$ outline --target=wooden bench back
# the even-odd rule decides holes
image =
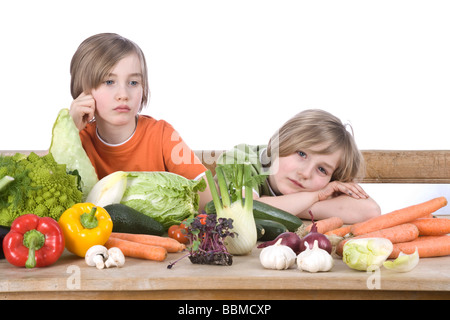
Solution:
[[[427,183],[450,184],[450,150],[363,150],[362,153],[364,157],[366,165],[366,171],[362,183]],[[219,156],[224,151],[212,150],[206,150],[202,151],[195,151],[196,155],[200,158],[206,167],[214,172],[215,162]],[[17,152],[28,154],[31,150],[11,150],[9,151],[0,151],[0,154],[13,154]],[[49,151],[34,151],[41,156]]]
[[[366,171],[362,183],[441,183],[450,184],[450,150],[411,150],[407,151],[399,150],[363,150],[362,153],[365,159]],[[202,160],[206,167],[214,172],[215,165],[215,161],[223,151],[196,151],[197,156]]]

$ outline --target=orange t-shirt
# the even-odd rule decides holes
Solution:
[[[110,145],[101,140],[97,134],[95,122],[87,125],[80,133],[82,144],[96,171],[99,179],[111,173],[118,171],[167,171],[175,173],[190,179],[194,179],[207,170],[205,167],[194,153],[186,144],[170,124],[163,120],[157,120],[149,116],[144,115],[140,115],[138,119],[137,126],[135,132],[126,142],[118,145]]]

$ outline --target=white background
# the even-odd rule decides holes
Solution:
[[[353,126],[357,143],[361,149],[450,149],[448,110],[450,103],[450,1],[382,1],[334,1],[239,0],[215,1],[169,0],[151,1],[81,0],[75,1],[25,0],[0,2],[0,39],[0,101],[1,105],[0,150],[44,150],[50,146],[52,125],[60,109],[69,107],[71,103],[69,65],[73,54],[83,39],[100,32],[116,32],[138,43],[145,53],[149,67],[151,96],[150,102],[144,113],[170,122],[193,149],[228,149],[241,142],[256,144],[266,143],[274,131],[297,112],[310,108],[320,108],[330,111]]]

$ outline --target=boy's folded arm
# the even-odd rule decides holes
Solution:
[[[339,195],[339,196],[323,201],[315,203],[310,209],[314,212],[314,216],[323,219],[328,217],[335,216],[342,218],[345,224],[352,224],[364,221],[381,214],[380,206],[371,198],[366,198],[356,199],[346,195]],[[306,216],[307,212],[304,212],[303,215]]]
[[[301,218],[305,218],[310,217],[308,213],[308,209],[318,202],[318,192],[300,192],[286,195],[274,196],[263,196],[257,199],[259,201],[270,205],[300,217]],[[302,212],[306,212],[307,216],[303,217]]]
[[[302,219],[311,219],[308,210],[313,211],[315,219],[319,220],[334,216],[342,218],[345,224],[351,224],[366,220],[375,216],[381,215],[380,209],[378,205],[372,198],[360,199],[356,199],[346,195],[342,195],[321,201],[314,200],[318,197],[317,192],[301,192],[273,197],[262,197],[257,200],[276,207],[295,215]]]

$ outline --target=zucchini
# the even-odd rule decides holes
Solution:
[[[294,232],[303,224],[301,219],[296,216],[285,211],[272,206],[261,202],[254,199],[253,204],[253,213],[255,218],[258,219],[270,220],[278,222],[284,225],[290,232]]]
[[[260,219],[276,221],[282,224],[287,227],[288,231],[295,232],[302,224],[302,220],[296,216],[277,208],[259,201],[255,200],[253,202],[253,214],[256,219]],[[213,201],[211,201],[206,204],[205,208],[205,212],[208,214],[216,213],[216,210]]]
[[[0,259],[4,259],[5,258],[2,244],[3,244],[3,240],[5,236],[9,233],[10,229],[10,227],[2,226],[0,224]]]
[[[256,223],[256,220],[255,222],[256,226],[257,234],[257,240],[260,240],[263,235],[264,237],[265,231],[265,230],[260,224]]]
[[[284,225],[276,221],[270,220],[259,219],[255,219],[255,223],[263,228],[265,232],[264,232],[263,236],[258,239],[260,241],[269,241],[273,240],[279,235],[282,233],[287,232],[288,230]]]
[[[154,219],[130,207],[123,204],[118,203],[114,204],[107,205],[103,207],[109,214],[113,222],[113,232],[129,233],[138,234],[145,234],[156,235],[160,236],[164,234],[165,230],[162,224]]]

